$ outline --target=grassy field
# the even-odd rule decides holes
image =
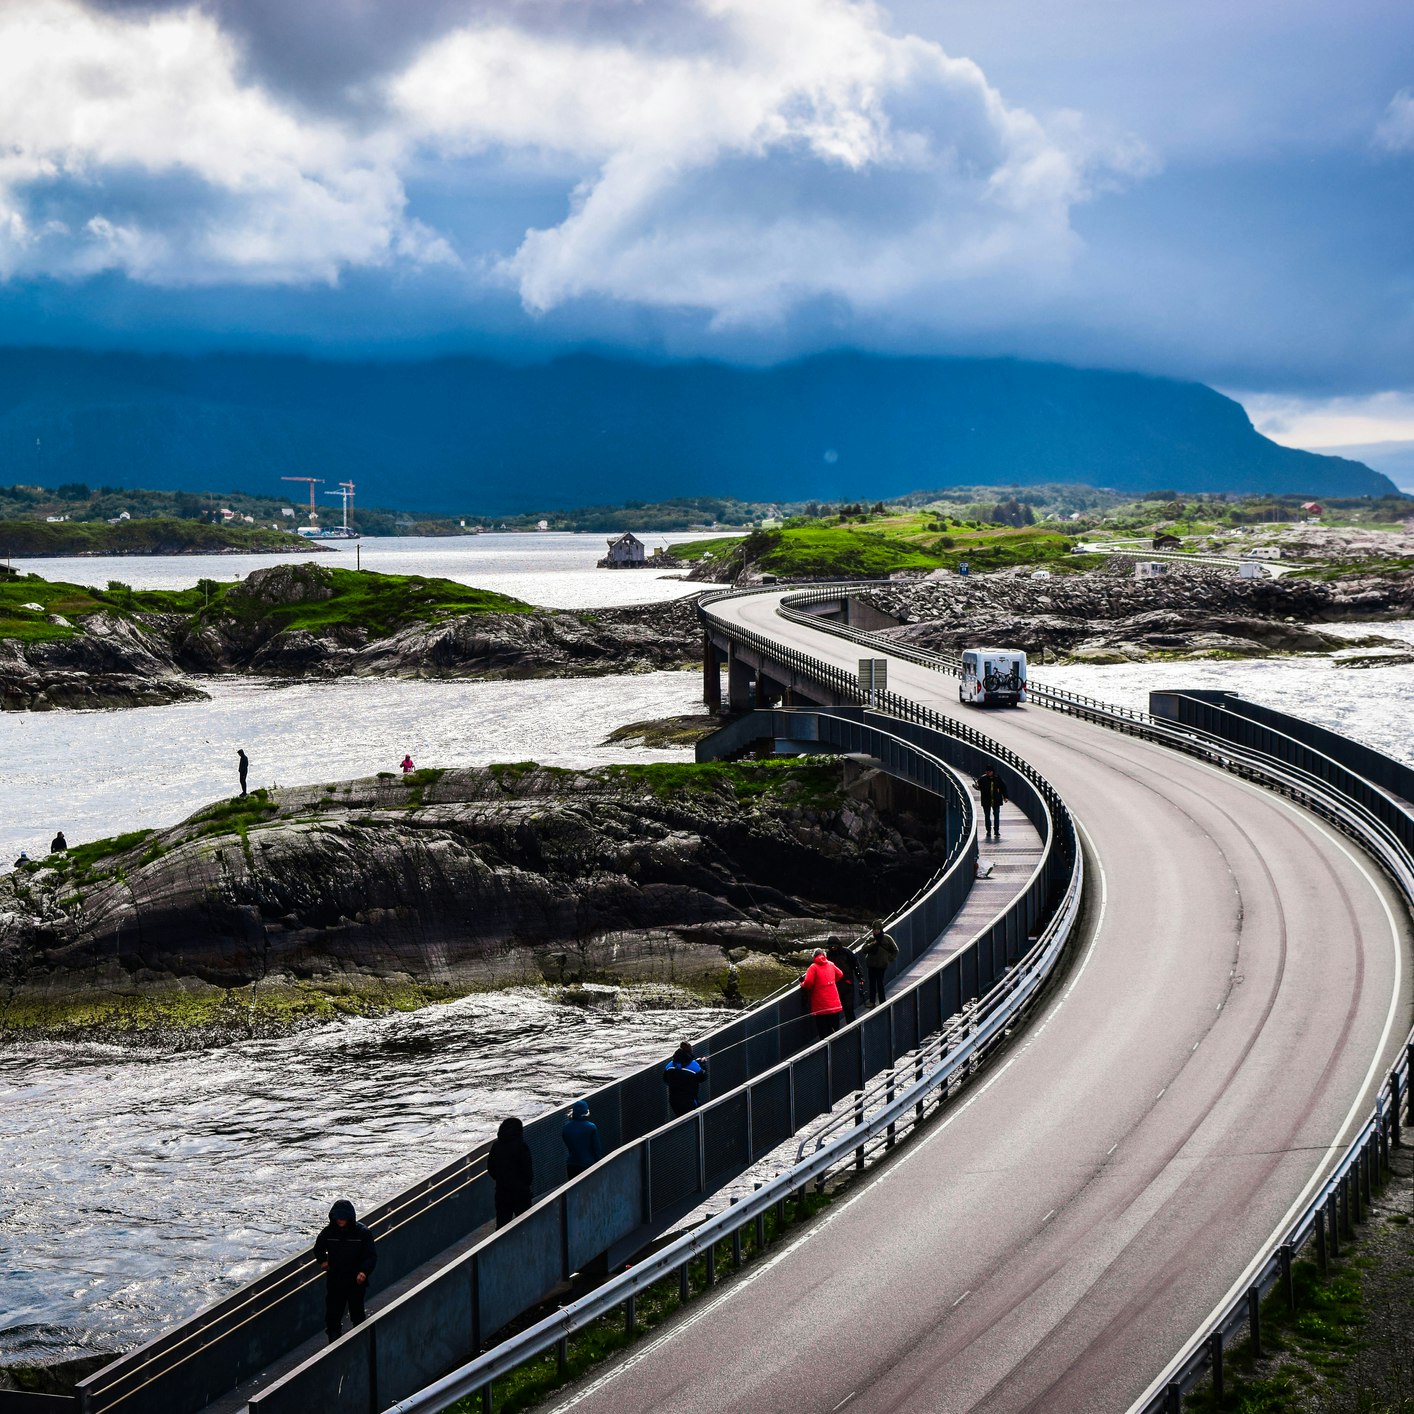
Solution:
[[[1056,528],[1031,526],[1017,528],[973,521],[957,521],[930,511],[903,510],[839,523],[820,521],[791,521],[779,528],[755,532],[745,539],[721,538],[690,542],[673,548],[677,558],[696,562],[708,556],[719,561],[744,554],[759,570],[785,578],[846,577],[881,577],[900,570],[954,569],[962,562],[979,571],[1018,565],[1064,562],[1075,541]]]
[[[0,639],[26,642],[62,640],[79,632],[83,619],[104,611],[128,618],[148,614],[182,614],[199,621],[228,616],[244,623],[266,623],[273,630],[304,629],[313,632],[336,626],[360,627],[379,637],[413,623],[463,615],[534,612],[534,607],[504,595],[437,578],[380,574],[303,564],[294,567],[308,582],[310,597],[272,605],[246,589],[243,583],[223,584],[208,579],[182,590],[136,590],[113,580],[104,590],[45,580],[33,575],[0,578]]]

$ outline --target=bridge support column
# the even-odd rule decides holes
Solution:
[[[721,681],[717,650],[709,635],[704,635],[703,656],[703,700],[710,713],[719,716],[721,709]]]
[[[751,667],[736,655],[734,644],[728,649],[728,707],[733,713],[750,711],[753,705],[749,688],[752,675]]]

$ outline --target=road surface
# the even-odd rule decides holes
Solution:
[[[1410,1020],[1404,980],[1409,930],[1398,902],[1357,848],[1296,806],[1196,761],[1036,707],[990,714],[957,706],[955,680],[898,658],[889,664],[890,689],[966,719],[1025,756],[1056,785],[1079,821],[1089,852],[1094,897],[1072,969],[1023,1038],[949,1118],[903,1149],[807,1232],[560,1401],[576,1411],[768,1412],[979,1411],[1124,1411],[1219,1303],[1251,1259],[1313,1187],[1368,1108]],[[774,616],[775,595],[723,601],[712,610],[852,670],[858,646]]]

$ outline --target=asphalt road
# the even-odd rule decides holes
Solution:
[[[955,680],[894,658],[889,687],[970,721],[1029,759],[1056,785],[1079,820],[1089,846],[1095,897],[1072,971],[1024,1038],[954,1112],[835,1206],[820,1223],[560,1402],[581,1412],[834,1411],[1124,1411],[1219,1302],[1333,1160],[1409,1027],[1406,918],[1373,867],[1350,843],[1289,802],[1162,749],[1036,708],[990,713],[958,707]],[[715,611],[853,669],[855,645],[775,618],[770,596],[722,602]]]

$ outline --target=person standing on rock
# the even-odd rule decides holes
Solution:
[[[347,1308],[353,1326],[362,1323],[366,1317],[365,1302],[368,1281],[377,1261],[375,1242],[369,1230],[358,1222],[353,1203],[340,1199],[333,1204],[329,1213],[329,1223],[319,1234],[315,1242],[314,1255],[326,1277],[326,1333],[331,1343],[340,1336],[344,1312]]]
[[[66,852],[68,848],[66,839],[62,829],[56,835],[51,843],[50,852],[55,853]]]
[[[816,949],[810,966],[801,980],[801,986],[806,994],[811,1014],[814,1018],[819,1039],[824,1039],[838,1030],[843,1009],[838,985],[843,976],[841,970],[830,962],[823,949]]]
[[[243,748],[238,748],[238,769],[240,788],[240,795],[244,798],[247,794],[247,782],[249,766],[248,758]]]
[[[872,925],[869,939],[864,950],[864,959],[868,975],[870,1005],[882,1004],[886,1000],[885,989],[885,978],[888,967],[898,955],[898,945],[891,935],[884,932],[882,922],[877,919]]]
[[[1000,838],[1000,807],[1008,798],[1001,780],[993,767],[988,766],[977,781],[986,827],[986,838]]]
[[[400,768],[405,776],[409,774],[415,770],[414,762],[408,753],[405,756],[400,764]]]
[[[699,1100],[699,1089],[708,1079],[706,1067],[695,1056],[691,1043],[684,1040],[664,1068],[663,1077],[668,1093],[669,1106],[675,1116],[681,1117],[697,1107]]]
[[[859,960],[855,953],[846,946],[842,939],[833,936],[827,943],[827,957],[843,974],[838,987],[846,1025],[855,1021],[857,1005],[863,993],[865,979]]]
[[[562,1128],[562,1139],[567,1153],[566,1166],[567,1178],[573,1179],[603,1157],[602,1144],[597,1127],[590,1118],[590,1107],[586,1101],[580,1099],[571,1106],[570,1117]]]
[[[488,1156],[487,1167],[493,1180],[496,1223],[498,1229],[529,1209],[533,1201],[533,1157],[524,1136],[523,1122],[513,1115],[502,1120]]]

